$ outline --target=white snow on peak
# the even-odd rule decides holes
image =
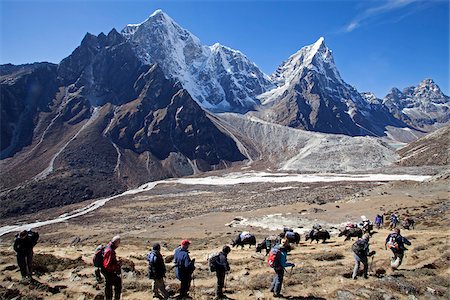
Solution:
[[[141,60],[147,64],[158,63],[167,77],[180,81],[183,86],[197,102],[205,108],[213,110],[236,111],[249,109],[256,105],[255,95],[260,94],[273,87],[267,75],[260,71],[258,67],[239,51],[224,46],[217,43],[209,47],[202,44],[197,37],[179,25],[162,11],[155,11],[145,22],[135,25],[129,25],[122,30],[122,34],[135,45],[135,50]]]
[[[265,104],[278,100],[284,93],[288,89],[293,85],[297,84],[300,78],[305,75],[305,72],[313,71],[324,79],[327,83],[325,87],[330,89],[337,84],[343,85],[347,85],[342,79],[336,67],[331,50],[325,45],[325,41],[323,37],[321,37],[314,43],[304,47],[288,58],[288,60],[281,64],[275,72],[271,76],[272,80],[278,87],[258,97],[264,105]]]
[[[161,14],[165,16],[168,16],[160,9],[158,9],[154,11],[150,16],[151,17],[155,16],[156,15]]]

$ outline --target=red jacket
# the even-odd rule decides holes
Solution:
[[[121,267],[116,257],[116,254],[110,242],[106,247],[105,250],[103,257],[103,268],[108,272],[119,272]]]

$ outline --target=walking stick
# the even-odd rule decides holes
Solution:
[[[196,299],[196,295],[195,280],[195,274],[193,271],[192,275],[192,279],[193,295],[193,299]]]
[[[369,267],[369,271],[372,272],[373,272],[373,268],[372,270],[373,266],[374,256],[376,255],[372,255],[371,260],[371,262]]]

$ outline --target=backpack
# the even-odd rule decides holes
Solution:
[[[397,234],[391,234],[391,235],[387,244],[388,248],[390,249],[399,250],[399,245],[397,241]]]
[[[355,254],[359,256],[364,255],[367,248],[367,241],[363,239],[358,239],[352,246],[352,250]]]
[[[209,269],[212,273],[213,272],[217,271],[217,268],[220,256],[220,253],[216,252],[218,253],[213,253],[208,256],[208,263]]]
[[[106,247],[101,244],[97,246],[94,252],[93,261],[94,266],[98,268],[101,268],[103,265],[103,257],[105,249],[105,248]]]
[[[279,262],[280,258],[280,249],[277,247],[273,247],[270,252],[269,254],[268,261],[267,260],[269,267],[274,268],[276,263]]]
[[[29,232],[28,230],[28,234],[27,234],[30,239],[34,248],[35,244],[36,245],[39,238],[39,234],[36,232],[34,232],[30,230]]]
[[[156,275],[154,263],[156,261],[156,257],[153,252],[150,252],[147,257],[148,265],[148,275],[149,279],[155,279],[155,275]]]

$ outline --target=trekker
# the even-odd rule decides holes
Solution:
[[[295,264],[287,262],[287,253],[290,248],[288,240],[285,238],[281,240],[281,244],[274,247],[274,248],[278,247],[278,249],[273,249],[270,251],[277,251],[276,257],[274,261],[273,267],[276,274],[273,280],[272,285],[270,291],[273,292],[273,296],[277,298],[282,297],[281,290],[286,266],[287,267],[294,267]]]
[[[362,238],[358,240],[352,245],[352,249],[354,257],[355,263],[352,275],[352,279],[356,280],[360,266],[361,262],[363,265],[363,270],[364,278],[367,279],[368,277],[368,257],[374,255],[376,251],[369,252],[369,245],[370,233],[365,233]]]
[[[392,215],[391,213],[390,219],[391,223],[390,225],[390,229],[392,229],[396,228],[397,225],[399,221],[398,217],[394,212]]]
[[[377,214],[375,218],[375,222],[377,229],[379,229],[383,226],[384,222],[384,218],[382,214]]]
[[[105,299],[108,300],[113,299],[112,289],[114,285],[114,299],[119,300],[121,296],[122,287],[121,270],[121,262],[117,259],[115,250],[119,247],[121,241],[120,236],[114,236],[111,241],[107,245],[104,251],[103,260],[103,265],[102,272],[105,278]]]
[[[215,265],[216,271],[217,282],[216,289],[216,298],[214,298],[218,300],[221,299],[227,299],[227,298],[223,293],[223,288],[224,288],[226,272],[230,271],[229,263],[228,262],[227,255],[231,252],[231,248],[227,245],[225,245],[220,253],[216,262],[216,267]]]
[[[405,250],[407,250],[406,246],[405,248],[405,244],[407,245],[411,245],[411,242],[407,240],[407,239],[400,235],[400,230],[399,228],[395,228],[393,233],[391,233],[387,236],[385,244],[385,250],[389,247],[393,254],[391,260],[391,265],[392,269],[396,269],[401,265],[404,255]]]
[[[16,253],[17,263],[20,269],[22,280],[32,280],[32,267],[33,251],[33,247],[36,245],[40,235],[36,232],[28,231],[24,230],[15,236],[15,239],[13,247]]]
[[[164,280],[166,269],[164,261],[162,256],[160,252],[161,248],[160,243],[155,243],[152,248],[152,251],[148,253],[147,257],[148,265],[148,277],[154,280],[153,285],[153,298],[164,299],[169,299],[169,294],[165,286]]]
[[[176,298],[180,299],[187,298],[191,299],[192,298],[188,295],[192,278],[192,275],[195,269],[195,260],[190,258],[188,249],[191,243],[189,240],[183,240],[180,246],[175,250],[174,255],[174,261],[175,267],[176,277],[181,283],[179,296]]]

